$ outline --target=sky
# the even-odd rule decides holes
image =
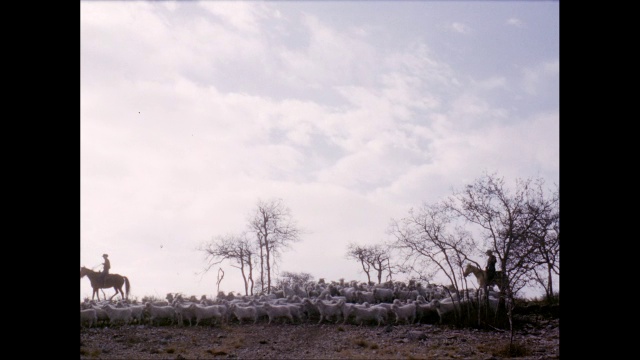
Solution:
[[[102,253],[108,253],[113,272],[129,277],[132,297],[164,297],[170,292],[213,298],[218,291],[244,292],[239,270],[224,263],[205,274],[205,254],[197,248],[218,236],[243,232],[259,200],[281,198],[304,233],[282,256],[278,270],[311,274],[315,279],[367,281],[358,262],[345,258],[348,243],[363,245],[385,242],[390,221],[407,215],[410,208],[439,201],[487,172],[499,174],[510,184],[517,178],[544,178],[548,185],[559,184],[559,2],[555,1],[228,1],[80,1],[80,218],[80,265],[101,271]],[[92,295],[88,278],[80,279],[81,300]],[[219,267],[225,276],[217,287]]]

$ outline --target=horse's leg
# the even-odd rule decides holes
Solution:
[[[118,289],[115,285],[114,287],[115,291],[115,294],[110,297],[110,300],[118,294]]]

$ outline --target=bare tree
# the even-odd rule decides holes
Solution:
[[[463,189],[455,192],[446,202],[447,209],[455,214],[478,233],[482,240],[482,254],[486,248],[492,250],[500,260],[502,274],[500,286],[501,296],[499,308],[506,308],[513,340],[512,311],[515,305],[515,295],[528,284],[532,271],[539,264],[531,259],[538,259],[537,253],[543,248],[539,243],[549,238],[541,235],[549,228],[545,219],[553,212],[555,197],[547,198],[543,179],[516,179],[513,189],[505,185],[504,178],[486,173]]]
[[[413,277],[423,281],[430,282],[434,276],[440,273],[444,275],[456,291],[461,290],[462,265],[473,248],[473,241],[469,233],[462,228],[456,225],[447,208],[443,203],[429,204],[424,203],[419,209],[409,209],[409,215],[399,220],[392,219],[388,231],[394,238],[393,246],[400,254],[401,263],[399,265],[403,272],[408,273]]]
[[[311,274],[303,272],[297,273],[287,271],[283,271],[280,275],[278,287],[282,287],[285,284],[290,287],[292,287],[296,284],[303,286],[314,278]]]
[[[371,265],[369,261],[368,249],[365,248],[353,243],[349,243],[347,251],[347,259],[354,259],[360,262],[363,270],[367,277],[369,283],[371,283],[371,278],[370,273],[371,269]]]
[[[292,217],[290,209],[284,205],[282,199],[273,199],[268,201],[259,200],[256,209],[250,216],[248,227],[250,233],[255,234],[258,245],[259,252],[260,272],[260,286],[261,292],[271,294],[271,280],[272,268],[276,263],[280,254],[284,249],[289,247],[291,243],[298,242],[302,231],[298,227]]]
[[[535,250],[532,255],[531,261],[535,266],[532,273],[532,281],[538,284],[544,289],[547,301],[552,301],[554,294],[554,284],[553,277],[560,274],[559,265],[560,246],[559,233],[559,221],[560,217],[559,212],[559,193],[557,188],[550,199],[545,199],[543,193],[537,197],[540,200],[529,204],[529,212],[539,214],[529,232],[532,244]]]
[[[358,245],[354,243],[349,243],[347,250],[347,258],[359,261],[368,279],[368,283],[371,284],[371,269],[375,270],[377,274],[378,285],[382,283],[382,275],[385,269],[388,273],[387,279],[391,277],[393,272],[392,267],[390,264],[391,255],[389,250],[386,246],[381,244],[369,245]]]
[[[503,281],[499,285],[501,293],[501,310],[509,303],[506,313],[512,325],[512,309],[515,305],[514,296],[525,286],[535,279],[536,270],[542,270],[536,279],[544,282],[546,289],[552,289],[551,273],[559,275],[559,198],[557,190],[550,198],[544,188],[544,179],[516,180],[514,190],[507,187],[503,179],[493,175],[486,174],[437,204],[424,204],[418,210],[410,209],[409,215],[399,220],[392,219],[388,232],[393,236],[393,248],[399,252],[400,266],[404,272],[412,274],[414,278],[428,281],[437,274],[442,274],[448,278],[453,289],[458,290],[467,284],[462,270],[465,263],[477,263],[470,257],[474,254],[483,254],[490,248],[500,260]]]
[[[256,251],[253,243],[245,234],[237,235],[230,234],[222,236],[217,236],[210,242],[202,245],[197,249],[206,253],[205,259],[207,263],[204,271],[207,272],[213,267],[227,260],[231,266],[240,269],[243,278],[245,290],[245,295],[249,295],[249,290],[253,296],[254,279],[253,278],[253,269],[256,259]]]
[[[515,186],[513,190],[505,185],[504,178],[500,178],[493,174],[485,174],[472,184],[468,185],[461,191],[454,192],[447,202],[448,209],[457,214],[469,224],[475,226],[483,240],[481,252],[484,253],[484,249],[491,249],[497,254],[506,283],[502,284],[505,290],[514,295],[527,284],[525,275],[531,271],[536,264],[532,259],[536,259],[536,253],[542,250],[541,241],[548,237],[542,236],[549,228],[548,220],[553,208],[554,198],[547,199],[543,187],[544,179],[516,179]]]

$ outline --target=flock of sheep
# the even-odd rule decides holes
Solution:
[[[180,295],[167,294],[166,301],[147,302],[140,304],[123,299],[115,302],[107,301],[98,302],[86,299],[81,304],[81,326],[95,326],[99,324],[142,324],[155,325],[172,324],[195,326],[206,323],[212,325],[233,322],[240,323],[266,321],[270,324],[276,321],[287,321],[293,323],[317,321],[318,325],[325,321],[359,324],[387,324],[442,323],[443,316],[466,301],[478,301],[474,290],[466,291],[463,296],[450,292],[444,287],[430,285],[426,287],[416,286],[411,288],[404,286],[387,287],[382,285],[370,286],[353,282],[342,285],[334,283],[328,285],[315,283],[311,283],[306,286],[295,285],[291,288],[285,284],[281,290],[268,295],[219,298],[214,301],[208,299],[203,295],[199,301],[195,296],[185,299]],[[489,291],[487,299],[491,309],[496,312],[498,299],[497,293]]]

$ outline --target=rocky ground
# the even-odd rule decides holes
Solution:
[[[421,324],[386,326],[365,325],[361,326],[324,323],[320,325],[312,323],[292,324],[281,322],[276,323],[240,324],[235,323],[193,327],[172,325],[158,326],[135,325],[127,326],[80,328],[80,359],[317,359],[490,359],[513,358],[529,360],[559,358],[559,319],[532,317],[530,321],[522,324],[516,332],[514,346],[509,353],[509,332],[497,330],[457,329],[442,325]]]

